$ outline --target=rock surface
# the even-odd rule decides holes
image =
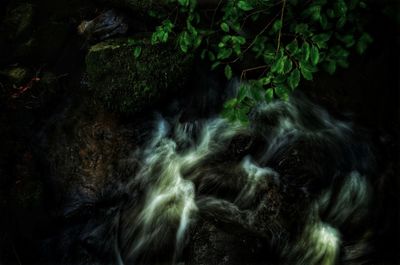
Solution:
[[[90,90],[93,90],[95,95],[107,108],[125,113],[137,113],[154,104],[161,98],[167,95],[171,92],[183,87],[190,70],[192,59],[191,55],[185,55],[171,46],[153,46],[145,39],[137,46],[131,46],[126,38],[107,40],[91,47],[86,58],[86,69],[88,74]],[[140,46],[141,52],[139,56],[135,58],[134,49]]]

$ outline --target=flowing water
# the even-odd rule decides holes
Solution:
[[[280,251],[284,259],[292,264],[335,264],[341,252],[342,237],[340,229],[345,225],[355,225],[367,216],[369,199],[368,183],[364,175],[368,170],[369,151],[367,146],[356,141],[351,124],[334,119],[324,110],[302,99],[292,99],[288,102],[276,102],[259,106],[250,116],[250,126],[230,123],[220,117],[183,123],[171,122],[159,117],[152,135],[143,149],[136,154],[139,158],[139,169],[127,187],[145,191],[125,231],[120,231],[122,239],[119,245],[120,264],[151,264],[155,258],[149,253],[170,252],[167,263],[174,264],[181,261],[183,251],[190,242],[191,229],[195,226],[200,216],[205,216],[224,223],[237,225],[282,247]],[[294,225],[284,219],[297,210],[299,220],[304,218],[304,223],[299,222],[300,236],[292,238],[290,232]],[[286,198],[298,194],[298,200],[289,202]]]

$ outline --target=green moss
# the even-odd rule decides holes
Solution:
[[[147,0],[99,0],[99,1],[107,4],[114,7],[127,8],[128,8],[134,11],[146,12],[151,10],[156,11],[161,11],[166,9],[170,4],[171,6],[171,1],[169,0],[159,0],[155,1]]]
[[[21,84],[23,81],[27,79],[29,75],[29,70],[26,68],[18,67],[14,67],[12,68],[11,68],[7,71],[6,71],[11,81],[17,84]]]
[[[86,59],[86,68],[89,79],[89,85],[95,96],[107,107],[111,109],[127,113],[132,113],[140,111],[150,105],[155,103],[164,95],[168,94],[169,91],[178,89],[184,85],[192,61],[192,57],[184,54],[170,46],[154,46],[150,44],[145,40],[142,41],[142,50],[141,54],[138,58],[134,58],[133,47],[128,44],[128,39],[118,39],[103,42],[95,45],[90,49]]]

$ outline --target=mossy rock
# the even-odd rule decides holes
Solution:
[[[112,7],[127,8],[133,11],[138,12],[142,12],[144,13],[152,10],[153,11],[161,11],[165,10],[174,5],[173,1],[167,0],[115,0],[97,0],[100,2],[108,5]]]
[[[124,38],[105,41],[97,44],[91,47],[86,58],[86,64],[89,81],[89,87],[94,93],[95,97],[101,101],[104,105],[110,109],[126,113],[136,113],[155,103],[164,96],[184,86],[192,64],[192,56],[184,54],[170,45],[156,46],[152,45],[146,40],[140,40],[141,53],[138,58],[135,58],[133,46],[128,44],[128,39]]]

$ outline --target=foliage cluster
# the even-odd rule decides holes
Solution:
[[[184,53],[198,52],[202,59],[209,61],[212,69],[220,68],[228,79],[239,75],[241,83],[237,96],[224,104],[224,114],[228,119],[246,122],[248,113],[254,105],[262,101],[270,101],[274,98],[287,99],[290,92],[297,88],[302,80],[312,80],[315,73],[322,69],[333,75],[338,67],[347,67],[351,53],[355,51],[361,55],[373,38],[364,30],[363,12],[368,8],[364,0],[311,0],[307,1],[295,0],[234,0],[230,1],[216,0],[212,9],[200,8],[202,0],[168,0],[175,3],[175,8],[169,12],[159,13],[153,11],[148,14],[161,20],[152,35],[151,44],[165,43],[172,39]],[[140,55],[140,48],[136,47],[134,52],[136,57]]]

